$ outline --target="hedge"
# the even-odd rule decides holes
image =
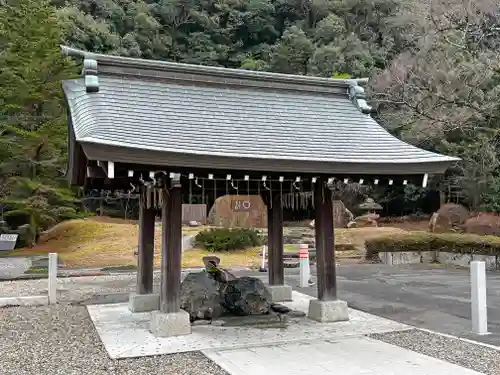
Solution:
[[[368,258],[372,258],[377,256],[379,252],[412,252],[435,251],[454,253],[462,253],[484,255],[500,255],[500,237],[494,236],[483,236],[471,234],[442,233],[438,234],[427,232],[411,232],[407,234],[403,234],[384,236],[365,240],[365,246]]]
[[[214,252],[237,250],[258,246],[263,242],[259,231],[251,229],[241,228],[232,229],[218,228],[213,229],[207,230],[201,232],[196,235],[195,240],[197,245],[209,251]]]

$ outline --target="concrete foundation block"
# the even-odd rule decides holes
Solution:
[[[141,294],[131,293],[129,297],[129,310],[132,312],[148,312],[152,311],[159,310],[160,302],[160,298],[158,294]]]
[[[347,302],[339,300],[329,301],[323,301],[315,299],[310,300],[308,314],[308,318],[320,322],[331,322],[348,321],[349,319],[348,307]]]
[[[189,313],[181,309],[179,312],[171,313],[165,313],[158,311],[153,311],[151,314],[150,330],[156,337],[171,337],[191,334],[191,326]]]
[[[292,287],[287,285],[271,285],[267,286],[267,288],[271,296],[271,302],[276,302],[291,301],[292,299]]]

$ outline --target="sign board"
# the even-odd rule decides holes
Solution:
[[[15,246],[19,235],[17,234],[1,234],[0,237],[0,251],[10,251],[15,249]]]
[[[231,203],[233,213],[234,212],[249,212],[251,209],[251,204],[250,200],[246,199],[233,199]]]

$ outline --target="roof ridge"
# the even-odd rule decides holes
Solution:
[[[229,68],[190,64],[181,63],[157,60],[151,60],[94,53],[81,50],[66,46],[61,45],[61,50],[64,55],[83,58],[88,61],[89,66],[100,65],[114,67],[123,67],[127,68],[176,72],[174,73],[195,74],[209,76],[215,76],[223,78],[233,78],[258,81],[297,84],[302,84],[315,87],[336,88],[349,88],[353,86],[360,86],[368,83],[368,78],[352,79],[339,79],[300,75],[296,75]],[[137,75],[141,76],[138,71]]]

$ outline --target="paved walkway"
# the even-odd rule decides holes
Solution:
[[[151,317],[150,313],[133,313],[128,310],[128,304],[119,303],[117,304],[95,305],[87,305],[89,314],[104,346],[111,358],[116,359],[167,354],[203,350],[221,350],[271,345],[288,344],[294,342],[308,342],[327,339],[334,340],[347,337],[406,330],[412,328],[402,324],[359,311],[350,309],[350,320],[346,322],[328,323],[320,323],[304,318],[289,318],[286,326],[260,327],[256,325],[222,327],[211,325],[194,325],[190,335],[174,337],[155,337],[149,330]],[[307,312],[311,297],[293,291],[293,301],[284,303],[292,309]],[[277,320],[274,316],[271,320],[276,324]]]
[[[291,344],[219,351],[204,351],[203,353],[231,375],[249,375],[262,374],[285,375],[329,375],[333,374],[348,375],[464,375],[471,375],[480,373],[405,349],[362,336],[332,340],[325,340],[309,343]]]

